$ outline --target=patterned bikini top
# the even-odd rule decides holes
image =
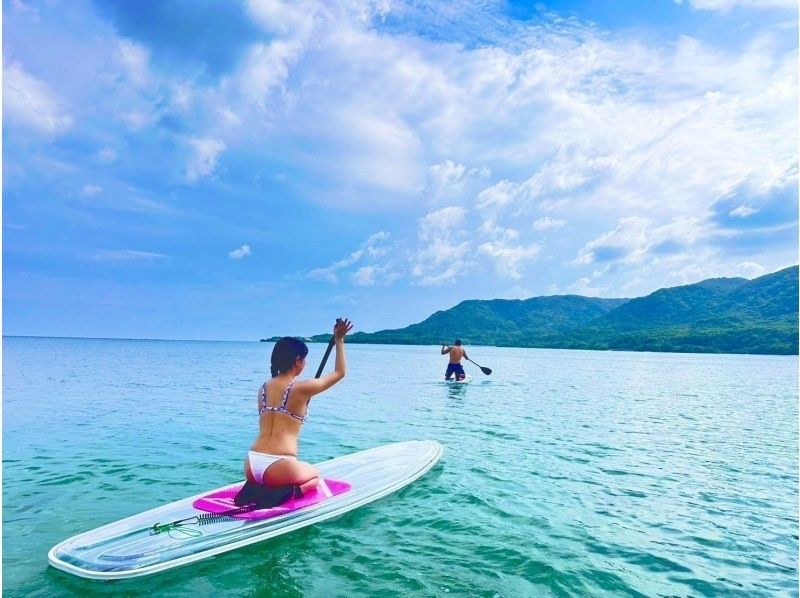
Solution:
[[[259,409],[259,416],[268,411],[276,413],[283,413],[297,420],[302,424],[308,416],[308,412],[303,416],[288,410],[287,405],[289,394],[296,380],[293,380],[287,387],[283,394],[281,403],[275,407],[269,405],[267,401],[266,382],[262,386],[259,391],[258,399]]]

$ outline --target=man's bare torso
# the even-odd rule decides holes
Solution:
[[[462,347],[458,346],[452,346],[449,350],[449,362],[453,364],[459,364],[464,356],[465,355],[465,351]]]

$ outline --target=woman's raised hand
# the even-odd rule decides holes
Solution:
[[[344,336],[352,329],[353,325],[349,319],[345,318],[337,318],[334,327],[333,331],[336,341],[343,340]]]

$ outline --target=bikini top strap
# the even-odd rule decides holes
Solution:
[[[289,394],[296,380],[293,379],[292,381],[287,387],[284,392],[282,400],[281,407],[284,410],[286,410],[289,396]]]
[[[259,395],[259,414],[263,413],[266,409],[268,405],[267,398],[267,382],[265,382],[260,389]]]

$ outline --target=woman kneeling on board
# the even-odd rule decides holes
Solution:
[[[347,319],[337,319],[333,332],[335,340],[336,355],[334,372],[322,377],[306,380],[296,380],[305,367],[308,349],[305,343],[293,337],[283,337],[275,343],[271,358],[271,378],[262,385],[258,392],[259,434],[251,446],[244,464],[244,472],[248,483],[266,487],[292,486],[296,497],[317,486],[319,474],[315,467],[297,459],[298,439],[302,425],[308,416],[308,404],[313,396],[326,390],[344,378],[346,371],[344,337],[352,328],[352,323]],[[243,497],[239,502],[247,502],[247,498]]]

